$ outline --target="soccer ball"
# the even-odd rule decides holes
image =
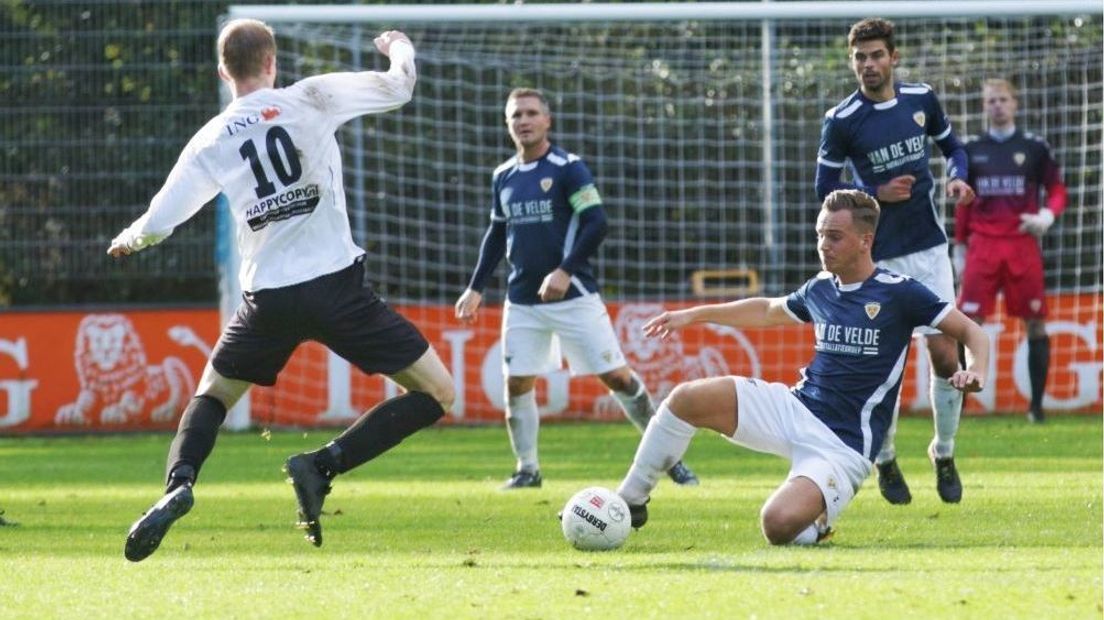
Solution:
[[[590,487],[580,491],[570,498],[564,507],[561,516],[562,531],[565,537],[577,550],[611,550],[620,547],[628,537],[631,520],[628,505],[621,497],[611,490],[600,487]]]

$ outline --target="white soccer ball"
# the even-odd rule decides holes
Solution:
[[[565,537],[577,550],[611,550],[620,547],[629,535],[631,519],[627,503],[613,491],[600,487],[590,487],[580,491],[570,498],[564,507],[561,516],[562,531]]]

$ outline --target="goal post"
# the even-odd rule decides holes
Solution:
[[[887,1],[405,5],[238,5],[229,7],[226,18],[253,17],[275,26],[279,48],[280,86],[320,72],[387,68],[371,41],[379,31],[396,28],[408,33],[418,49],[419,82],[413,100],[400,111],[356,119],[339,129],[350,218],[356,241],[368,251],[367,270],[377,289],[425,331],[456,378],[458,398],[452,420],[490,420],[502,401],[497,362],[498,305],[504,291],[504,265],[487,291],[488,313],[472,328],[450,319],[451,304],[464,288],[488,220],[490,171],[513,153],[502,118],[505,95],[515,86],[542,87],[552,99],[554,140],[589,163],[609,212],[612,227],[596,261],[600,285],[618,329],[627,329],[638,314],[665,305],[694,303],[720,292],[783,295],[818,270],[811,234],[817,210],[813,179],[822,113],[856,88],[847,64],[846,32],[855,19],[876,15],[895,20],[902,57],[898,78],[933,84],[960,137],[984,130],[979,85],[987,77],[1006,77],[1020,90],[1020,125],[1049,139],[1069,185],[1071,204],[1044,242],[1048,289],[1055,297],[1056,351],[1050,405],[1073,410],[1099,402],[1099,326],[1082,319],[1101,310],[1102,10],[1096,0],[993,0],[916,2]],[[366,379],[320,347],[302,347],[275,388],[258,389],[231,416],[232,424],[315,424],[346,419],[396,388],[377,379]],[[660,396],[675,381],[701,374],[758,369],[770,379],[792,382],[809,345],[794,338],[700,329],[669,351],[638,341],[625,344],[628,356]],[[1004,377],[991,402],[975,399],[974,409],[1014,409],[1022,400],[1025,376],[1019,327],[999,318],[986,328],[1001,339],[997,372]],[[599,390],[558,374],[541,383],[542,413],[563,417],[602,418],[609,413]],[[221,246],[223,312],[234,310],[238,295],[232,241]],[[906,408],[926,407],[926,364],[911,364]],[[940,182],[944,169],[934,148],[933,171]],[[232,223],[218,229],[232,236]]]

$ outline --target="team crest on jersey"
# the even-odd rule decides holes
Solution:
[[[926,118],[926,114],[922,111],[918,111],[913,114],[912,118],[916,122],[918,126],[923,127],[925,126]]]
[[[877,302],[870,302],[864,305],[864,309],[868,317],[873,320],[879,313],[881,308],[881,304]]]
[[[269,121],[275,118],[281,114],[279,107],[273,106],[269,106],[261,110],[261,116],[265,119],[263,120]]]
[[[551,177],[547,177],[540,180],[540,185],[541,189],[545,192],[549,191],[553,184],[553,180]]]
[[[1018,166],[1022,166],[1026,160],[1026,154],[1022,152],[1017,152],[1013,154],[1013,160]]]

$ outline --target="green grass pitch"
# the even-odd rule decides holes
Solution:
[[[572,492],[589,485],[615,486],[631,460],[638,437],[629,425],[548,424],[540,433],[545,488],[507,493],[497,490],[513,464],[502,428],[431,428],[381,458],[337,480],[326,507],[323,548],[312,548],[294,528],[294,494],[278,469],[286,456],[328,441],[329,432],[224,433],[202,474],[193,511],[173,528],[155,555],[136,565],[122,559],[123,540],[130,523],[158,496],[168,435],[0,439],[0,506],[6,526],[0,527],[0,618],[651,618],[1102,618],[1102,425],[1100,416],[1054,419],[1035,427],[1018,417],[965,419],[958,440],[958,462],[966,490],[960,506],[940,503],[925,452],[932,422],[921,417],[902,420],[898,441],[902,466],[915,500],[904,508],[883,502],[872,477],[840,520],[833,541],[818,548],[769,547],[758,532],[757,510],[788,469],[784,460],[735,448],[711,433],[699,432],[686,458],[704,484],[683,490],[665,480],[653,495],[649,523],[616,552],[576,552],[563,540],[555,516]]]

